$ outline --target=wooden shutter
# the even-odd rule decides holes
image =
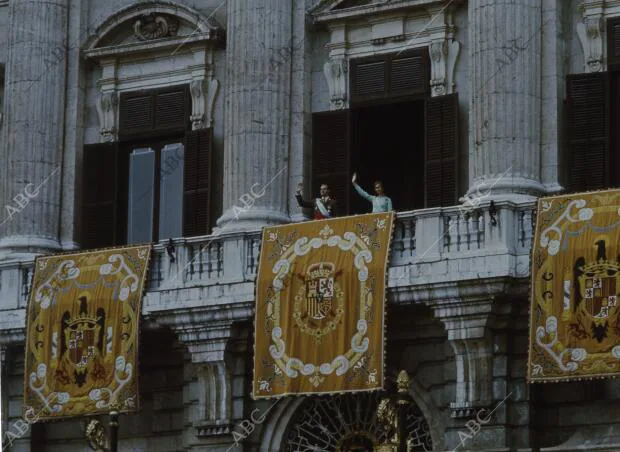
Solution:
[[[351,182],[349,151],[349,112],[345,110],[332,112],[314,113],[313,118],[312,185],[312,197],[318,197],[320,185],[326,183],[329,187],[332,195],[338,203],[338,215],[345,215],[349,213],[350,209],[349,203]]]
[[[351,104],[358,104],[372,101],[399,98],[427,93],[429,85],[429,72],[428,55],[426,50],[414,50],[377,57],[357,59],[351,60]]]
[[[184,203],[183,224],[184,236],[188,237],[208,234],[210,225],[211,153],[211,129],[200,129],[202,130],[191,131],[186,134],[184,161]]]
[[[152,94],[147,92],[140,92],[136,93],[127,93],[121,95],[120,108],[119,135],[124,136],[134,136],[138,134],[143,134],[151,132],[154,127],[154,98]]]
[[[428,98],[426,102],[425,120],[426,122],[425,133],[425,207],[434,207],[455,205],[457,203],[458,187],[458,94]]]
[[[620,69],[620,21],[619,17],[614,19],[610,19],[607,24],[607,53],[608,67],[609,71]]]
[[[82,194],[83,192],[81,223],[78,236],[82,247],[86,249],[107,247],[117,244],[116,226],[117,222],[117,183],[118,175],[117,168],[118,151],[116,143],[89,144],[84,147],[83,161]]]
[[[426,93],[429,82],[429,69],[426,57],[426,52],[417,51],[409,53],[405,52],[392,56],[391,60],[390,83],[390,94],[395,97],[406,95]]]
[[[351,61],[351,102],[361,102],[388,97],[389,62],[387,57],[376,59],[363,59]]]
[[[571,74],[567,78],[567,105],[569,153],[568,191],[581,191],[601,189],[609,186],[609,142],[608,137],[609,129],[608,120],[609,102],[608,73]]]
[[[156,90],[125,93],[121,94],[120,109],[119,134],[120,140],[125,140],[139,137],[163,135],[175,132],[184,132],[189,129],[189,120],[191,105],[187,84],[174,87]]]
[[[188,115],[190,108],[186,86],[182,86],[172,91],[167,91],[155,94],[155,129],[160,130],[164,129],[183,130],[186,126],[188,119]]]

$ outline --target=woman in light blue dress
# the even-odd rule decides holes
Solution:
[[[383,186],[380,181],[375,181],[374,185],[374,189],[376,194],[375,196],[369,194],[362,189],[356,182],[357,178],[357,174],[354,172],[352,180],[353,185],[357,192],[363,197],[371,202],[373,208],[372,213],[384,212],[388,212],[392,210],[392,203],[389,197],[385,196]]]

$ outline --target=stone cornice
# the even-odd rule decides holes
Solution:
[[[199,43],[206,43],[219,40],[218,33],[213,31],[209,31],[204,33],[197,33],[186,36],[180,36],[174,39],[164,38],[146,42],[138,42],[98,48],[84,51],[84,57],[88,59],[97,59],[146,53],[150,54],[161,51],[174,50],[186,46],[190,47],[194,44]]]
[[[515,296],[527,296],[530,281],[522,278],[504,277],[461,281],[434,282],[427,284],[413,284],[406,283],[401,286],[388,287],[389,300],[397,304],[418,303],[425,303],[432,307],[451,306],[461,303],[469,303],[477,300],[492,299],[504,296],[509,293]]]
[[[397,2],[381,1],[365,5],[338,10],[331,9],[341,2],[339,0],[323,2],[309,12],[312,16],[315,24],[325,24],[335,22],[341,22],[349,20],[355,20],[364,17],[382,15],[409,9],[416,9],[434,7],[444,7],[448,3],[452,3],[448,0],[410,0]],[[458,0],[453,3],[461,2]]]
[[[25,328],[14,328],[10,329],[0,330],[0,345],[23,345],[25,341],[25,335],[26,333]]]

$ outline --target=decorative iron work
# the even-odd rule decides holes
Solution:
[[[378,406],[385,393],[367,393],[349,394],[332,397],[310,397],[302,404],[286,435],[283,450],[290,452],[330,451],[345,452],[372,452],[381,444],[386,442],[390,433],[377,417]],[[418,407],[412,403],[407,406],[406,419],[406,428],[409,452],[429,452],[433,450],[429,425]]]

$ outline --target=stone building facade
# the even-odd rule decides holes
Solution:
[[[615,19],[620,17],[620,0],[160,0],[0,0],[0,300],[0,357],[2,364],[2,427],[5,434],[21,416],[26,303],[35,255],[126,243],[148,235],[156,244],[143,310],[140,414],[121,416],[120,451],[229,450],[237,442],[237,450],[335,450],[346,442],[380,439],[381,433],[366,414],[376,409],[376,397],[367,394],[324,398],[289,397],[274,403],[251,401],[254,282],[258,261],[260,227],[306,219],[293,194],[301,179],[307,196],[320,182],[329,182],[349,214],[363,211],[350,189],[350,174],[358,170],[363,184],[382,177],[398,213],[389,277],[387,329],[387,370],[393,378],[401,368],[411,374],[410,434],[418,450],[538,451],[620,450],[619,384],[611,380],[529,386],[526,382],[529,268],[535,197],[567,190],[619,185],[614,172],[616,67],[620,51]],[[82,422],[68,421],[34,425],[10,446],[14,451],[86,451]],[[161,172],[148,189],[150,204],[132,196],[145,168]],[[478,432],[481,409],[494,410]]]

